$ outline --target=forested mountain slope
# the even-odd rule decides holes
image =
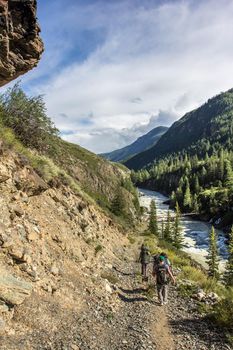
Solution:
[[[201,155],[207,151],[210,146],[209,144],[219,143],[226,146],[231,145],[231,139],[233,124],[233,88],[210,99],[202,106],[188,113],[183,117],[172,125],[170,129],[164,134],[155,146],[148,150],[135,156],[126,162],[125,165],[132,169],[137,170],[152,163],[153,161],[172,153],[176,153],[186,149],[191,154],[197,153]]]
[[[177,200],[183,211],[190,212],[194,212],[203,215],[208,219],[213,218],[216,223],[223,227],[230,226],[233,222],[233,134],[233,91],[232,89],[209,100],[202,106],[196,110],[187,114],[172,126],[167,133],[163,136],[154,149],[153,156],[154,163],[153,163],[145,169],[133,174],[134,181],[138,184],[167,193],[171,196],[171,205],[174,206]]]

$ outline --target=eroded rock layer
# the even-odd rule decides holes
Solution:
[[[40,29],[37,23],[36,16],[36,12],[37,2],[34,0],[0,0],[0,86],[2,86],[33,68],[38,62],[43,51],[43,44],[39,36]]]

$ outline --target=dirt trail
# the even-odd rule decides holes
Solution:
[[[134,244],[117,250],[117,258],[110,264],[106,264],[101,274],[96,275],[95,289],[91,289],[87,284],[82,290],[82,303],[79,310],[71,309],[64,309],[62,319],[60,310],[46,302],[47,307],[51,308],[51,314],[60,324],[54,324],[54,329],[49,329],[37,334],[28,334],[22,338],[15,339],[17,346],[13,345],[9,338],[9,345],[0,346],[0,350],[17,350],[21,349],[32,350],[184,350],[232,350],[225,342],[224,335],[207,320],[199,315],[195,302],[191,299],[180,298],[174,286],[170,288],[168,305],[159,306],[156,293],[151,293],[153,288],[148,289],[148,284],[142,284],[140,273],[140,266],[136,261],[138,257],[140,239]],[[36,322],[37,308],[29,303],[29,307]],[[100,292],[100,284],[104,287],[105,293]],[[102,277],[105,272],[106,279]]]
[[[104,330],[101,337],[99,339],[102,345],[90,349],[107,350],[141,350],[145,349],[150,350],[180,350],[184,349],[195,350],[227,350],[231,349],[225,342],[224,335],[213,325],[199,314],[194,301],[188,299],[180,298],[175,287],[170,287],[169,303],[165,306],[161,306],[158,302],[156,292],[152,296],[148,293],[147,286],[141,282],[139,273],[140,267],[136,262],[138,254],[139,246],[139,242],[131,246],[131,250],[128,252],[127,261],[118,262],[113,268],[114,273],[118,280],[116,292],[117,296],[120,300],[120,306],[114,314],[110,327]],[[84,350],[89,349],[80,347],[80,350]]]
[[[134,244],[128,254],[128,262],[123,262],[114,267],[115,272],[120,281],[117,287],[117,294],[121,301],[121,306],[113,323],[114,332],[106,332],[106,337],[112,344],[105,349],[110,350],[140,350],[144,349],[151,350],[176,350],[165,308],[160,306],[155,295],[152,299],[148,294],[148,285],[141,282],[141,278],[138,272],[140,269],[139,264],[134,262],[138,259],[139,244]],[[119,336],[114,335],[115,331]]]

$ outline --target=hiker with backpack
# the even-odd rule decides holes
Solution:
[[[141,273],[143,281],[147,281],[148,277],[147,276],[147,266],[150,262],[150,254],[149,249],[144,245],[146,244],[142,244],[140,252],[139,261],[141,264]]]
[[[166,261],[165,255],[161,255],[154,260],[153,272],[153,276],[156,277],[156,280],[158,295],[159,300],[161,305],[167,304],[168,292],[168,284],[170,279],[172,280],[175,285],[175,277],[174,277],[170,267]]]

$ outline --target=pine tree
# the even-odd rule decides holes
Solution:
[[[182,247],[183,238],[182,229],[180,223],[180,209],[177,201],[176,203],[176,214],[174,223],[173,234],[173,244],[177,249],[181,249]]]
[[[197,195],[200,191],[200,188],[199,179],[197,175],[196,175],[194,179],[194,190]]]
[[[232,189],[233,187],[233,172],[232,167],[230,161],[225,161],[225,184],[227,188]]]
[[[172,240],[171,224],[171,219],[170,212],[168,209],[167,216],[167,220],[164,230],[164,239],[169,242],[173,241]]]
[[[113,199],[111,206],[111,210],[116,216],[120,216],[124,213],[125,205],[123,194],[121,187],[119,186],[117,189],[116,193]]]
[[[230,233],[229,236],[229,241],[228,250],[229,254],[228,259],[226,266],[226,270],[224,275],[224,279],[227,286],[232,287],[233,287],[233,225]]]
[[[187,178],[186,183],[185,192],[184,196],[183,205],[186,210],[190,210],[192,203],[192,199],[191,195],[189,182]]]
[[[176,197],[176,193],[173,191],[172,191],[170,199],[170,207],[173,208],[175,207],[177,201]]]
[[[195,194],[194,193],[192,206],[194,213],[198,213],[199,211],[199,207],[197,194]]]
[[[220,150],[219,156],[219,160],[218,175],[220,180],[223,180],[224,176],[224,155],[222,147]]]
[[[215,230],[213,225],[209,235],[209,250],[207,260],[209,268],[209,276],[213,277],[217,279],[219,276],[218,264],[219,260],[218,250],[217,243],[217,238]]]
[[[157,213],[156,204],[154,200],[152,200],[150,205],[150,209],[149,224],[149,230],[151,234],[158,235],[158,228]]]
[[[164,221],[162,218],[161,227],[161,234],[160,235],[161,239],[164,239]]]

